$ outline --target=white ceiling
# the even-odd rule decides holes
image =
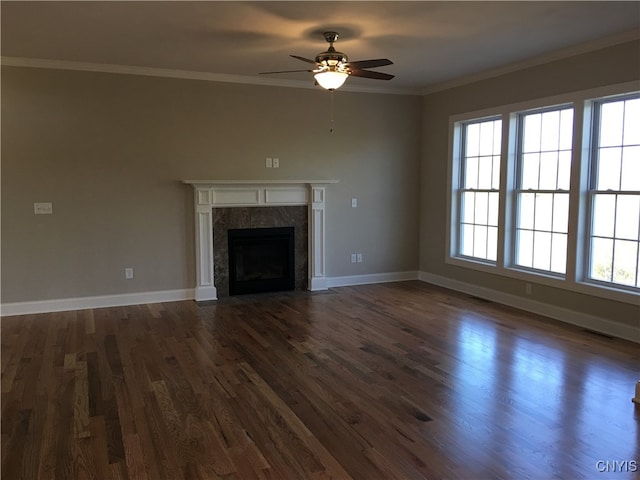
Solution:
[[[311,58],[328,47],[322,35],[322,31],[335,30],[341,34],[335,48],[348,54],[350,61],[389,57],[395,64],[378,70],[397,75],[391,82],[351,77],[347,83],[352,89],[418,92],[489,71],[505,70],[511,66],[580,50],[576,44],[605,45],[640,36],[640,1],[497,2],[375,1],[336,2],[314,1],[218,1],[110,1],[32,2],[2,0],[1,5],[1,50],[4,64],[45,64],[81,68],[88,63],[94,69],[148,72],[152,74],[184,75],[188,72],[212,79],[305,86],[313,84],[310,73],[295,73],[265,76],[257,74],[262,71],[305,69],[310,65],[292,58],[290,54]]]

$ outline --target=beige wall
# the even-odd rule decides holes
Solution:
[[[339,92],[335,93],[335,133],[329,134],[330,95],[327,91],[229,84],[187,80],[28,68],[2,67],[2,303],[193,288],[194,284],[193,193],[180,179],[337,179],[341,182],[328,188],[327,217],[327,273],[329,277],[418,270],[419,161],[421,108],[420,97]],[[53,202],[54,215],[33,215],[33,202]],[[280,169],[264,169],[266,156],[280,157]],[[365,263],[353,265],[349,262],[350,252],[363,252]],[[124,280],[124,267],[134,267],[135,279]],[[352,196],[360,199],[357,210],[350,207]]]
[[[423,98],[423,111],[421,191],[421,225],[420,270],[425,272],[518,296],[524,297],[525,285],[522,281],[457,267],[445,263],[445,236],[447,225],[446,215],[447,183],[449,116],[519,102],[612,84],[634,81],[640,79],[640,43],[636,41],[576,56],[566,59],[428,95]],[[638,325],[640,318],[638,305],[625,304],[539,285],[536,285],[529,299],[631,325]]]
[[[191,188],[180,183],[180,179],[339,179],[340,183],[330,186],[327,209],[327,275],[331,277],[417,270],[522,297],[525,285],[519,281],[445,264],[446,196],[449,115],[456,114],[640,78],[637,41],[436,93],[423,97],[337,92],[335,96],[335,133],[329,134],[329,94],[325,91],[217,83],[176,79],[10,67],[2,67],[2,276],[1,301],[6,303],[193,288],[194,280],[193,198]],[[632,325],[637,324],[639,307],[537,285],[530,299]],[[54,202],[54,216],[34,216],[33,202]],[[264,157],[279,156],[281,169],[264,169]],[[349,264],[351,252],[363,252],[364,264]],[[124,280],[124,267],[134,267],[135,279]],[[359,198],[359,208],[350,209],[351,197]]]

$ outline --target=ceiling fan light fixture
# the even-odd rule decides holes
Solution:
[[[381,80],[390,80],[394,78],[394,75],[382,72],[372,71],[366,69],[390,65],[394,63],[388,59],[382,58],[349,62],[346,54],[338,51],[334,48],[333,43],[337,40],[338,36],[337,32],[324,32],[325,39],[330,45],[327,50],[318,54],[314,60],[296,55],[289,55],[292,57],[301,61],[315,65],[315,69],[277,71],[271,72],[262,72],[262,74],[271,74],[301,72],[313,72],[316,82],[326,89],[332,91],[341,87],[349,76],[361,77],[365,78]]]
[[[336,71],[329,71],[331,70],[318,73],[313,76],[320,86],[328,90],[334,90],[339,88],[343,85],[347,78],[348,74],[344,72]]]

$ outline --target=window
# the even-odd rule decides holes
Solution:
[[[639,287],[640,253],[640,98],[618,99],[596,103],[594,125],[592,163],[589,192],[591,211],[589,278],[593,280],[615,284]]]
[[[564,108],[519,115],[519,144],[516,189],[516,208],[515,265],[561,274],[565,274],[567,243],[570,175],[571,171],[573,117],[573,108]]]
[[[636,84],[628,83],[492,109],[451,117],[450,198],[449,223],[446,261],[455,265],[636,304],[640,290],[640,93]]]
[[[499,193],[501,137],[501,119],[481,121],[465,124],[463,130],[463,159],[460,174],[459,203],[460,207],[459,242],[461,255],[483,260],[495,261],[497,256],[498,211]]]

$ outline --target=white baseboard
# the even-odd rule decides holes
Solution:
[[[195,299],[195,294],[193,289],[184,289],[182,290],[174,290],[99,296],[46,300],[42,301],[7,303],[0,305],[1,316],[19,315],[79,310],[95,308],[115,307],[122,306],[165,302]]]
[[[330,277],[326,279],[326,288],[415,280],[419,280],[517,308],[612,336],[640,343],[640,328],[623,324],[599,317],[582,313],[480,286],[436,275],[427,272],[409,271],[361,275]],[[196,299],[194,289],[174,290],[60,299],[26,302],[6,303],[0,305],[0,315],[5,316],[79,310],[176,301]]]
[[[196,289],[185,289],[181,290],[174,290],[86,297],[57,299],[39,301],[8,303],[0,304],[0,316],[6,316],[79,310],[97,308],[117,307],[122,306],[196,299]],[[326,278],[323,288],[401,281],[418,279],[418,271],[411,272],[401,272],[352,276],[332,277]]]
[[[570,324],[634,342],[640,343],[640,327],[634,327],[591,315],[582,313],[514,295],[472,284],[425,272],[419,272],[419,280],[499,303],[544,316]]]
[[[417,271],[409,271],[407,272],[396,272],[373,274],[346,276],[331,277],[327,278],[327,288],[371,284],[393,282],[413,280],[417,280],[419,277]]]

